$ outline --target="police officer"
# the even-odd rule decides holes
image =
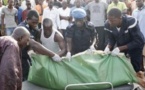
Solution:
[[[92,49],[95,46],[91,44],[94,42],[95,38],[95,30],[94,26],[90,23],[86,22],[86,12],[82,9],[78,8],[80,9],[75,9],[72,11],[72,15],[75,20],[74,23],[72,23],[69,27],[68,25],[66,35],[67,49],[67,53],[66,57],[70,60],[71,56],[72,55],[76,54],[80,52],[82,52],[90,48]]]
[[[108,18],[108,20],[105,25],[105,29],[108,35],[109,41],[108,39],[108,44],[105,49],[104,52],[107,54],[111,53],[111,54],[115,56],[119,54],[121,52],[128,53],[130,56],[131,62],[137,74],[137,76],[144,79],[144,75],[143,71],[144,71],[141,64],[142,64],[142,51],[144,44],[144,39],[143,35],[140,30],[138,24],[137,20],[135,18],[128,16],[122,16],[121,11],[119,9],[113,8],[108,13],[107,20]]]

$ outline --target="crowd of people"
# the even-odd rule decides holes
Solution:
[[[61,62],[61,57],[64,56],[70,60],[71,60],[72,55],[82,52],[86,50],[90,51],[95,50],[102,50],[106,54],[110,54],[116,56],[121,52],[130,57],[132,65],[137,75],[142,81],[141,85],[145,87],[145,82],[143,82],[145,79],[144,75],[143,60],[144,55],[143,52],[145,31],[144,30],[145,27],[143,23],[145,22],[145,9],[144,0],[129,1],[109,0],[57,0],[22,0],[8,0],[6,6],[4,1],[0,0],[0,54],[0,90],[21,90],[21,82],[27,80],[30,64],[31,66],[31,59],[29,55],[32,53],[36,53],[44,55],[51,57],[53,61],[57,62]]]

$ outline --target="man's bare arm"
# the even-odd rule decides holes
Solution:
[[[32,39],[30,39],[30,44],[29,42],[31,49],[40,54],[45,55],[52,57],[56,54],[55,53],[49,50],[39,43]]]
[[[63,37],[56,33],[55,36],[54,40],[57,42],[61,50],[62,51],[60,51],[57,53],[60,57],[61,56],[65,55],[66,51],[66,47],[65,42]]]

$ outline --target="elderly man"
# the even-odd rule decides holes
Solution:
[[[76,53],[82,52],[88,49],[93,47],[93,45],[92,45],[95,39],[94,40],[95,36],[95,29],[90,23],[86,22],[85,18],[86,16],[86,12],[82,9],[75,9],[74,11],[73,9],[72,15],[75,20],[74,23],[69,26],[68,26],[66,34],[67,48],[67,53],[66,57],[70,59],[71,57],[71,53],[72,55],[74,54],[78,54]]]
[[[17,27],[19,28],[16,28],[12,34],[12,36],[6,36],[0,37],[0,90],[21,90],[22,82],[22,74],[21,59],[21,55],[20,50],[28,44],[30,36],[30,33],[26,29],[22,27]]]

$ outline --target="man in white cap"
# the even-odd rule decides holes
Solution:
[[[74,23],[67,27],[66,39],[67,43],[67,53],[66,57],[70,60],[71,56],[72,55],[76,54],[80,52],[82,52],[88,49],[93,47],[95,45],[92,45],[95,39],[94,40],[95,36],[95,29],[93,25],[87,22],[86,21],[86,12],[82,9],[75,9],[74,11],[73,9],[72,15],[75,20]]]

